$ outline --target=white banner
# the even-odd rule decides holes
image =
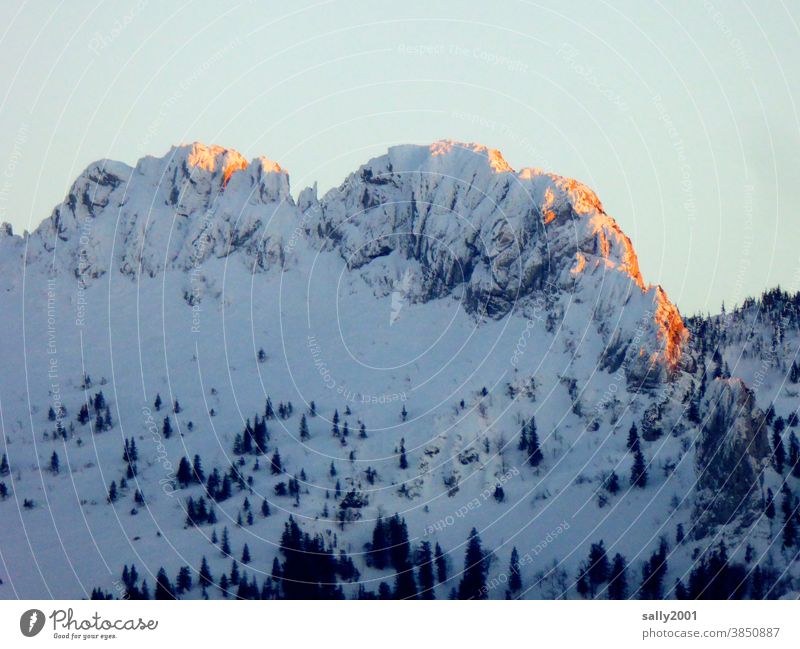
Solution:
[[[666,646],[675,643],[708,647],[725,646],[798,647],[800,605],[795,601],[704,601],[700,602],[648,601],[552,601],[418,602],[198,601],[172,602],[150,601],[83,601],[75,602],[9,601],[0,603],[0,627],[5,646],[31,646],[109,643],[116,647],[179,646],[198,640],[203,647],[249,646],[253,641],[262,646],[323,646],[327,649],[368,647],[393,648],[463,643],[467,647],[497,647],[509,642],[521,647],[567,643],[571,646]]]

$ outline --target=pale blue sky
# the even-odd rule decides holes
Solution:
[[[677,1],[647,2],[415,2],[344,1],[312,2],[10,2],[0,4],[0,120],[0,221],[11,221],[16,231],[34,228],[63,197],[73,178],[92,160],[108,157],[132,163],[146,153],[163,154],[171,144],[196,140],[233,147],[250,157],[266,154],[291,171],[293,192],[318,179],[321,191],[338,183],[348,171],[393,144],[449,138],[480,142],[501,150],[512,167],[537,166],[586,181],[633,240],[647,282],[661,283],[685,313],[717,309],[722,299],[729,305],[776,283],[800,290],[799,156],[800,134],[800,6],[795,2]]]

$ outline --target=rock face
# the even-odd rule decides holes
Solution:
[[[405,299],[419,303],[455,295],[471,315],[496,319],[526,308],[535,299],[560,297],[567,307],[572,300],[590,302],[607,347],[600,364],[612,373],[622,368],[631,386],[648,389],[658,385],[678,367],[688,335],[678,311],[659,287],[645,286],[632,245],[592,191],[577,181],[527,168],[515,173],[498,152],[479,145],[442,141],[428,146],[406,145],[391,148],[387,154],[370,161],[318,201],[315,190],[302,190],[296,203],[289,192],[289,175],[277,164],[262,157],[249,163],[236,151],[197,143],[173,148],[162,158],[145,157],[133,167],[105,160],[92,164],[75,182],[66,199],[35,232],[27,249],[27,263],[49,263],[87,283],[113,270],[131,277],[154,276],[168,267],[201,273],[206,260],[227,258],[243,263],[255,273],[291,265],[293,254],[302,248],[336,252],[381,295],[389,294],[400,276],[412,277]],[[4,236],[0,247],[11,248],[19,237]]]
[[[743,526],[749,524],[758,511],[763,509],[761,489],[762,474],[770,454],[767,432],[761,413],[755,406],[753,393],[738,379],[717,379],[708,388],[708,414],[699,439],[696,457],[697,480],[697,497],[695,501],[696,537],[703,538],[713,526],[735,523]]]

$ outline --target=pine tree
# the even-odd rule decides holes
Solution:
[[[458,589],[458,598],[462,600],[481,599],[487,599],[486,579],[487,567],[487,558],[481,546],[480,538],[476,529],[472,528],[468,540],[464,566],[463,576]]]
[[[774,495],[771,489],[768,487],[765,505],[765,515],[770,521],[774,519],[775,515],[775,510]]]
[[[406,451],[404,445],[404,437],[400,443],[400,451],[399,464],[400,468],[404,470],[408,468],[408,463],[406,455]]]
[[[587,573],[593,597],[597,590],[598,586],[607,581],[609,572],[609,562],[606,553],[603,540],[591,545],[588,561]]]
[[[608,598],[614,600],[621,600],[626,598],[627,593],[626,563],[624,557],[618,553],[614,557],[610,572],[608,590]]]
[[[117,501],[118,495],[117,486],[115,481],[111,481],[108,492],[108,503],[113,503]]]
[[[410,563],[406,560],[405,564],[401,566],[396,575],[394,593],[394,599],[402,600],[417,599],[417,586],[415,581],[413,568]]]
[[[509,568],[508,589],[511,594],[517,593],[522,590],[522,583],[520,571],[519,556],[516,547],[513,547],[511,553],[509,564]]]
[[[447,560],[438,542],[435,545],[435,550],[434,554],[437,573],[437,579],[439,583],[443,583],[447,581]]]
[[[7,476],[10,472],[10,468],[5,452],[0,460],[0,476]]]
[[[612,471],[605,483],[605,488],[610,494],[615,495],[620,489],[618,476],[615,471]]]
[[[190,569],[188,566],[182,566],[179,571],[176,577],[175,589],[177,594],[183,594],[191,590],[192,584],[192,579]]]
[[[332,421],[332,435],[338,438],[340,434],[339,427],[339,416],[338,409],[336,409],[333,416]]]
[[[635,452],[640,446],[640,441],[638,431],[635,422],[633,422],[629,431],[627,442],[628,449]]]
[[[271,513],[268,501],[264,498],[262,501],[261,509],[261,513],[264,518],[269,517]]]
[[[155,599],[158,600],[170,600],[175,599],[175,593],[164,568],[162,567],[159,571],[156,578]]]
[[[160,396],[161,395],[157,393],[154,403],[154,406],[156,411],[160,411],[161,405],[162,405],[162,401]]]
[[[231,556],[231,551],[229,539],[229,535],[227,527],[224,527],[223,529],[220,549],[224,557],[225,556]]]
[[[417,554],[417,561],[418,569],[417,578],[419,585],[421,598],[429,600],[435,598],[435,582],[433,557],[429,541],[422,541]]]
[[[388,564],[388,550],[389,542],[387,529],[383,519],[379,515],[373,530],[370,552],[368,556],[370,563],[375,567],[379,569],[385,568]]]
[[[276,449],[271,459],[270,464],[271,473],[274,475],[280,475],[283,471],[281,458],[278,450]]]
[[[519,437],[518,442],[518,451],[527,451],[528,447],[527,428],[527,424],[524,422],[520,429]]]
[[[242,555],[241,562],[246,565],[250,563],[251,559],[251,557],[248,545],[245,542],[245,544],[242,551]]]
[[[541,451],[537,433],[537,429],[534,417],[532,417],[529,423],[528,446],[528,451],[529,455],[528,460],[529,464],[533,467],[537,466],[541,463],[543,456]]]
[[[50,469],[51,473],[55,475],[59,473],[59,466],[60,464],[58,455],[54,450],[50,460]]]
[[[164,438],[168,440],[171,436],[173,431],[169,417],[165,417],[163,421],[162,432]]]
[[[192,469],[192,478],[195,483],[201,484],[205,481],[205,477],[200,456],[196,453],[193,460]]]
[[[88,423],[90,417],[89,415],[88,406],[84,403],[79,410],[78,417],[77,415],[77,420],[79,424],[84,425]]]
[[[310,435],[307,423],[305,413],[301,417],[299,428],[299,436],[301,441],[309,440]]]
[[[645,460],[641,450],[638,445],[634,452],[634,460],[631,471],[630,484],[635,487],[644,488],[647,483],[647,469]]]
[[[213,576],[212,576],[207,560],[205,556],[203,556],[199,573],[199,577],[200,583],[204,591],[209,586],[214,584]]]
[[[179,463],[178,469],[176,473],[176,478],[179,484],[182,488],[186,488],[192,481],[192,471],[190,463],[186,457],[182,457]]]
[[[271,399],[268,395],[266,402],[265,409],[265,414],[264,416],[266,420],[274,420],[275,416]]]

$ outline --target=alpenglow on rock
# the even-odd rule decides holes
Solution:
[[[497,151],[480,145],[441,140],[429,146],[407,145],[392,147],[386,155],[372,159],[319,200],[314,189],[303,189],[296,203],[289,191],[289,175],[278,164],[262,157],[249,162],[234,150],[197,143],[172,148],[163,158],[145,157],[133,167],[103,159],[90,165],[74,183],[66,198],[29,238],[26,264],[48,263],[88,283],[110,272],[152,277],[168,267],[201,273],[205,262],[212,257],[242,263],[255,272],[271,272],[290,265],[299,246],[339,255],[382,296],[393,290],[387,258],[413,271],[416,279],[406,298],[419,303],[455,295],[468,313],[497,320],[517,310],[525,314],[533,299],[546,299],[564,313],[573,299],[592,303],[593,317],[607,344],[600,363],[611,373],[623,369],[630,383],[647,388],[661,383],[678,367],[688,335],[678,311],[660,287],[645,285],[632,244],[592,191],[577,181],[531,168],[514,171]],[[19,236],[0,239],[0,247],[20,246]]]

